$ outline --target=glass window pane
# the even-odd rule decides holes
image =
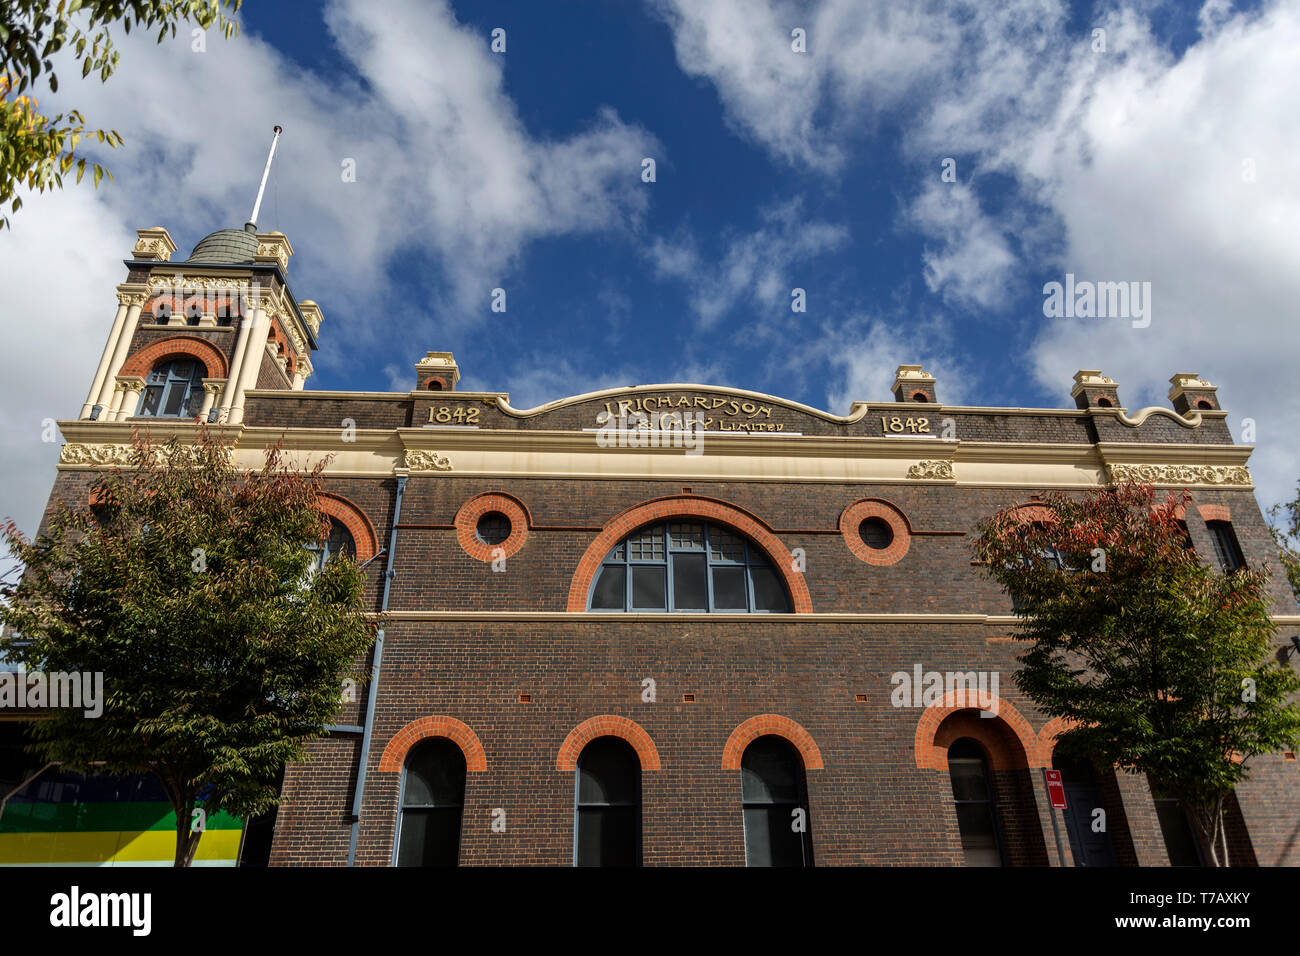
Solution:
[[[200,413],[202,406],[205,393],[201,387],[191,387],[189,391],[188,396],[181,414],[187,418],[194,418]]]
[[[675,549],[703,549],[704,543],[704,526],[697,523],[672,523],[669,529],[671,547]]]
[[[744,540],[735,534],[720,528],[711,526],[709,532],[710,555],[714,561],[728,561],[739,562],[745,559],[745,547]]]
[[[949,761],[950,775],[955,799],[961,801],[967,800],[984,801],[990,799],[984,763],[981,758],[953,758],[950,754]]]
[[[744,813],[747,866],[804,866],[803,851],[803,834],[794,830],[794,806],[775,806],[771,807],[746,807]]]
[[[150,386],[145,389],[138,416],[157,416],[163,390],[163,386]]]
[[[860,535],[866,544],[872,549],[881,550],[888,548],[892,542],[894,537],[892,529],[889,524],[879,517],[870,517],[861,522],[859,530]]]
[[[593,609],[621,610],[625,609],[626,601],[625,589],[626,567],[605,565],[601,569],[593,592],[591,605]]]
[[[428,810],[406,810],[402,812],[401,833],[397,866],[457,866],[462,812],[460,807],[449,808]]]
[[[578,865],[637,865],[639,861],[640,811],[640,762],[633,748],[623,739],[602,736],[584,747],[578,762],[575,832],[576,846],[575,857]]]
[[[188,381],[192,373],[192,363],[185,361],[175,361],[170,364],[169,373],[169,377]]]
[[[754,589],[755,609],[761,611],[784,612],[789,610],[789,603],[783,584],[771,568],[755,566],[751,568]]]
[[[405,806],[460,806],[463,802],[466,766],[462,751],[454,742],[443,739],[435,739],[419,744],[408,761],[403,802]]]
[[[630,745],[620,739],[607,737],[594,740],[584,748],[579,760],[578,785],[578,801],[579,805],[632,804],[638,803],[640,766],[639,760]]]
[[[187,387],[184,383],[173,382],[168,385],[164,399],[164,406],[161,413],[162,416],[179,416],[181,409],[182,403],[186,395]]]
[[[745,568],[738,567],[716,567],[712,568],[714,599],[714,609],[719,610],[747,610],[747,601]]]
[[[707,595],[706,562],[704,554],[680,554],[673,557],[674,606],[676,610],[708,610]]]
[[[665,567],[633,567],[633,594],[632,605],[634,609],[666,609],[666,582]]]
[[[663,560],[665,556],[663,526],[657,526],[638,533],[628,539],[630,559],[634,561],[641,560]]]
[[[331,520],[331,530],[327,542],[328,552],[331,557],[336,555],[343,554],[351,556],[355,555],[355,544],[352,536],[346,527],[336,520]]]
[[[972,866],[1001,866],[1001,858],[999,853],[990,804],[986,802],[957,804],[956,808],[963,849],[967,865]]]
[[[639,862],[637,845],[639,837],[639,807],[580,808],[577,813],[577,866],[636,866]]]
[[[781,738],[768,736],[757,739],[748,746],[742,757],[742,799],[747,803],[795,803],[799,802],[798,777],[801,761],[793,746]]]

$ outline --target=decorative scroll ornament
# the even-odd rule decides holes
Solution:
[[[287,268],[287,264],[289,256],[287,251],[282,243],[260,243],[258,247],[256,255],[260,257],[274,258],[280,266],[282,270]]]
[[[911,466],[906,476],[910,479],[937,480],[955,480],[954,470],[950,461],[944,460],[923,460]]]
[[[134,453],[133,447],[129,445],[97,444],[67,443],[61,448],[60,463],[67,464],[94,465],[123,465],[132,460]]]
[[[170,261],[171,250],[159,239],[139,238],[133,249],[133,254],[138,257],[149,256],[154,256],[163,261]]]
[[[136,448],[130,444],[102,444],[68,443],[62,446],[60,457],[60,464],[77,465],[125,466],[137,464]],[[178,445],[171,457],[197,463],[201,451],[198,445]],[[161,462],[166,458],[164,446],[157,446],[152,449],[155,461]],[[228,446],[225,451],[228,458],[232,450]]]
[[[404,466],[413,471],[450,471],[453,467],[449,458],[436,452],[411,449],[405,449]]]
[[[1112,464],[1106,466],[1110,483],[1135,482],[1178,485],[1200,484],[1219,485],[1225,484],[1240,485],[1252,485],[1253,481],[1246,466],[1134,464]]]

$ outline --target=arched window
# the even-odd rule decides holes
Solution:
[[[460,747],[447,738],[433,738],[420,743],[413,748],[405,766],[401,788],[401,811],[399,824],[397,866],[457,866],[465,786],[466,762]]]
[[[980,746],[971,738],[961,738],[951,745],[948,752],[950,776],[966,866],[1000,866],[1004,865],[996,817],[994,798],[986,756]]]
[[[640,762],[635,751],[626,741],[616,737],[600,737],[587,744],[578,759],[575,789],[575,839],[574,862],[576,866],[640,866],[641,813]]]
[[[206,373],[206,368],[203,363],[190,359],[177,359],[158,364],[148,375],[137,415],[147,417],[163,417],[192,418],[198,415],[202,407],[204,395],[202,380]]]
[[[314,573],[322,569],[332,557],[341,554],[354,557],[356,553],[355,542],[350,532],[340,521],[330,518],[330,534],[324,540],[313,542],[306,547],[313,556],[310,571]]]
[[[741,758],[742,798],[747,866],[812,866],[812,856],[804,766],[800,755],[790,742],[779,736],[768,735],[757,738],[748,745]]]
[[[1231,573],[1245,567],[1245,561],[1235,533],[1230,522],[1219,520],[1212,520],[1205,523],[1211,538],[1216,558],[1223,573]]]
[[[789,613],[792,605],[786,587],[759,547],[741,535],[717,525],[693,521],[674,521],[641,528],[609,551],[595,577],[588,599],[588,609],[616,611],[693,611]]]

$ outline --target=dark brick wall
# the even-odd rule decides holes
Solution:
[[[352,419],[357,429],[388,429],[409,427],[411,423],[411,401],[365,400],[339,398],[323,399],[302,396],[300,392],[289,392],[282,395],[249,396],[245,408],[245,424],[257,427],[309,427],[342,429],[344,419]]]
[[[280,369],[279,365],[263,347],[258,375],[255,386],[256,389],[279,389],[286,390],[291,388],[292,380]]]
[[[953,419],[951,438],[967,441],[1037,442],[1090,444],[1097,441],[1177,443],[1232,444],[1232,438],[1223,419],[1206,419],[1200,426],[1187,427],[1155,414],[1136,427],[1124,426],[1116,418],[1080,410],[1073,415],[1019,414],[933,410],[900,404],[876,406],[857,422],[844,425],[768,401],[769,414],[756,413],[750,418],[725,414],[729,409],[649,406],[648,414],[697,411],[706,417],[706,429],[715,431],[723,420],[780,424],[782,433],[815,436],[876,437],[893,434],[882,421],[898,416],[904,423],[905,434],[921,434],[906,430],[905,421],[927,419],[929,435],[937,438],[945,435],[944,419]],[[578,430],[598,427],[597,415],[605,411],[606,401],[596,400],[568,405],[522,419],[505,414],[491,401],[451,392],[421,392],[412,397],[406,424],[416,427],[441,424],[474,424],[486,429],[531,430]],[[278,424],[284,417],[279,402],[293,401],[295,419],[300,425],[331,427],[335,419],[334,398],[265,397],[247,411],[249,424]],[[404,427],[392,418],[385,418],[388,402],[351,402],[360,427]],[[723,397],[692,393],[710,402]],[[360,425],[363,416],[376,424]]]

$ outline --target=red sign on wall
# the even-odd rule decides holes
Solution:
[[[1049,769],[1044,770],[1047,783],[1049,798],[1052,809],[1066,809],[1066,799],[1060,771]]]

